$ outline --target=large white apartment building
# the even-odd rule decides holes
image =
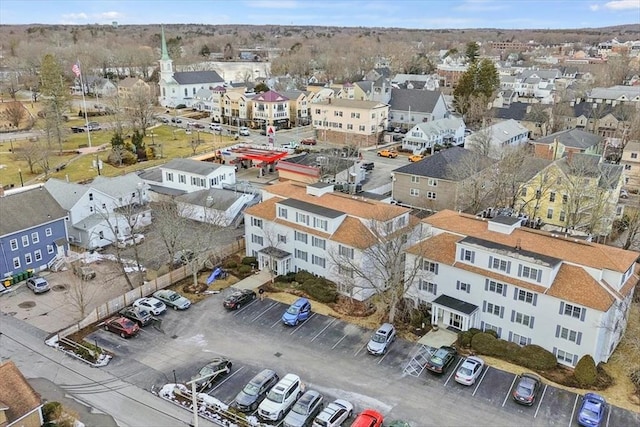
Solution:
[[[319,182],[307,185],[290,182],[284,182],[263,188],[263,202],[245,210],[246,255],[256,257],[260,269],[271,269],[274,274],[278,275],[305,270],[336,282],[340,292],[359,300],[364,300],[385,287],[388,282],[387,272],[380,270],[376,254],[380,254],[379,245],[390,245],[398,241],[407,247],[417,241],[418,234],[413,232],[415,226],[419,224],[415,217],[410,217],[408,208],[333,192],[333,184]],[[401,233],[408,237],[400,239],[386,237]],[[398,265],[400,274],[404,265],[401,261]],[[364,278],[362,271],[372,272]]]
[[[607,361],[618,344],[626,328],[630,304],[638,278],[636,267],[637,253],[621,249],[522,227],[519,218],[503,216],[487,219],[445,210],[423,220],[428,236],[425,244],[407,249],[407,266],[416,262],[416,257],[421,257],[422,271],[413,281],[408,296],[418,304],[426,304],[431,307],[432,323],[462,331],[473,328],[496,331],[500,338],[522,345],[533,344],[539,345],[554,353],[561,364],[574,366],[582,355],[590,354],[597,363]]]

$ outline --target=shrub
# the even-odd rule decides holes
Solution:
[[[244,257],[241,262],[241,264],[245,265],[250,266],[253,264],[256,264],[257,266],[257,261],[256,257]]]
[[[483,332],[482,330],[475,328],[471,328],[466,332],[468,332],[472,335],[471,336],[477,335],[475,334]]]
[[[498,341],[493,335],[482,332],[474,335],[471,340],[471,345],[473,349],[477,352],[481,354],[489,355],[496,354],[496,348],[498,345]]]
[[[515,362],[516,362],[517,356],[521,349],[521,347],[517,344],[513,342],[505,341],[505,345],[503,349],[504,353],[502,357],[508,361]]]
[[[499,337],[496,331],[494,330],[488,330],[483,333],[485,333],[489,334],[495,337],[496,339],[499,338]]]
[[[309,278],[301,284],[301,289],[313,299],[322,303],[332,303],[336,302],[338,294],[335,285],[323,279]]]
[[[62,405],[58,402],[55,401],[51,402],[47,402],[43,407],[43,415],[45,422],[55,421],[61,416],[62,412]]]
[[[629,379],[630,377],[631,381],[638,391],[639,389],[640,391],[640,369],[637,369],[635,370],[629,374]]]
[[[458,342],[458,347],[464,348],[468,348],[471,344],[472,338],[473,338],[473,334],[469,331],[463,331],[465,332],[460,332],[458,335],[457,344]]]
[[[250,274],[252,269],[251,266],[247,265],[240,265],[242,266],[238,267],[238,273],[241,275],[246,275]]]
[[[289,272],[285,275],[280,275],[275,278],[275,281],[281,283],[290,283],[294,281],[295,281],[296,272]]]
[[[557,364],[556,357],[549,351],[537,345],[528,345],[521,348],[517,353],[514,361],[519,364],[530,369],[542,371],[549,370],[555,368]]]
[[[594,360],[590,355],[586,354],[579,360],[575,367],[574,372],[574,376],[577,382],[582,386],[591,386],[595,384],[597,379],[597,368],[595,364]]]
[[[229,260],[224,262],[224,268],[229,269],[234,269],[238,267],[238,265],[236,261],[234,260]]]
[[[299,283],[304,283],[306,280],[311,279],[316,279],[316,277],[312,274],[307,271],[303,270],[300,271],[295,274],[295,280]]]

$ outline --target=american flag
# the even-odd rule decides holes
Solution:
[[[76,77],[80,77],[81,74],[80,65],[77,61],[72,67],[72,71],[75,75]]]

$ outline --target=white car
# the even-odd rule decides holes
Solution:
[[[127,247],[137,245],[143,242],[145,238],[144,235],[140,234],[135,234],[131,236],[121,237],[119,237],[116,243],[116,246],[121,249],[123,249]]]
[[[152,296],[161,301],[166,305],[174,308],[174,310],[184,310],[190,307],[191,301],[187,298],[172,290],[168,289],[161,290],[157,290]]]
[[[209,125],[210,130],[217,131],[217,132],[221,132],[222,130],[222,126],[218,124],[213,124],[213,123]]]
[[[485,363],[482,359],[474,356],[469,356],[465,360],[459,368],[455,375],[455,381],[463,385],[469,386],[474,384],[484,369]]]
[[[137,308],[141,308],[145,309],[150,312],[154,315],[160,315],[166,311],[166,305],[161,301],[153,297],[149,297],[145,298],[141,298],[136,300],[132,305]]]
[[[304,387],[298,375],[289,373],[282,378],[268,393],[266,397],[259,405],[257,413],[261,419],[271,421],[279,421],[287,412],[296,401],[303,393]]]
[[[250,136],[250,132],[248,128],[246,127],[240,127],[239,131],[239,135],[244,136]]]
[[[353,405],[348,401],[341,399],[337,399],[326,406],[314,420],[312,426],[315,427],[341,427],[349,417],[350,418],[353,413]]]

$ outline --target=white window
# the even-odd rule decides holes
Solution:
[[[530,339],[524,336],[519,335],[514,333],[511,338],[511,341],[521,346],[524,346],[529,344],[530,343]]]
[[[504,295],[506,285],[493,281],[489,281],[488,283],[487,290],[493,292]]]
[[[252,217],[251,222],[252,226],[259,227],[257,228],[262,228],[263,224],[263,220],[258,218]]]
[[[474,252],[466,249],[462,249],[462,259],[473,263],[474,259]]]
[[[42,254],[41,250],[38,250],[34,251],[35,260],[37,261],[41,261],[42,259]]]
[[[54,253],[54,249],[53,245],[47,245],[47,252],[48,254],[52,254]]]
[[[460,290],[464,292],[470,293],[470,289],[471,285],[467,283],[461,282],[459,282],[459,290]]]
[[[295,252],[295,258],[297,258],[306,261],[308,260],[308,256],[307,252],[296,249]]]
[[[350,259],[354,259],[354,249],[340,245],[339,246],[339,255]]]
[[[533,327],[533,317],[530,316],[523,313],[512,311],[512,318],[515,323],[519,323],[525,326]]]
[[[492,268],[498,270],[507,272],[508,264],[506,260],[504,260],[497,258],[493,258],[492,264]]]
[[[286,208],[280,207],[278,209],[278,215],[279,217],[287,219],[287,215],[288,213]]]
[[[20,259],[19,257],[15,257],[14,259],[13,257],[13,265],[15,269],[16,269],[20,268],[21,264],[20,263]]]
[[[491,314],[502,317],[504,312],[504,308],[502,306],[484,301],[484,311]]]
[[[422,280],[420,280],[419,285],[419,290],[422,291],[435,295],[436,295],[437,289],[437,284]]]
[[[410,196],[416,197],[419,196],[419,189],[414,188],[410,188]]]
[[[39,242],[39,236],[38,232],[34,232],[32,233],[31,234],[31,240],[34,244]]]
[[[312,236],[312,246],[322,248],[320,249],[326,250],[326,241],[325,239],[321,239],[314,236]]]
[[[50,228],[46,228],[45,231],[45,236],[49,237],[52,236],[52,229]]]
[[[309,225],[309,215],[296,212],[296,222],[301,223],[307,225]]]
[[[547,211],[547,219],[553,219],[553,209],[550,209],[550,207]]]
[[[26,255],[25,253],[25,262],[27,265],[32,263],[32,257],[31,253],[27,253]]]
[[[563,314],[569,316],[576,318],[581,318],[582,311],[583,309],[579,307],[569,304],[564,304],[564,307]]]
[[[533,268],[527,266],[523,266],[522,269],[522,277],[531,278],[529,279],[537,280],[538,273],[539,269]]]
[[[570,364],[573,364],[573,362],[575,355],[571,353],[563,351],[564,350],[557,350],[557,360],[562,362],[566,362]]]
[[[502,329],[497,327],[488,323],[484,323],[484,331],[495,331],[498,335],[499,338],[500,334],[500,329]]]
[[[186,184],[186,175],[182,174],[179,174],[178,177],[178,182],[184,184]]]
[[[338,271],[339,275],[340,275],[344,277],[353,278],[354,276],[354,270],[351,268],[340,266],[339,265]]]
[[[10,242],[10,246],[12,251],[14,251],[18,249],[18,243],[17,239],[11,239]]]
[[[418,176],[412,175],[411,178],[411,182],[414,183],[419,183],[420,181],[420,177]]]
[[[251,238],[252,243],[254,243],[258,244],[262,246],[263,244],[263,237],[258,235],[253,234],[252,233]]]
[[[560,332],[556,334],[561,338],[572,342],[575,342],[579,344],[579,340],[578,338],[581,334],[574,330],[571,330],[567,328],[561,327],[558,326]]]
[[[426,198],[427,197],[428,199],[435,200],[436,200],[437,197],[435,192],[427,192]]]
[[[518,290],[517,298],[519,301],[523,301],[527,303],[533,303],[534,299],[534,294],[531,292],[526,291],[522,289]]]
[[[433,178],[429,178],[428,181],[428,185],[431,186],[437,186],[438,181],[436,180],[438,179]]]
[[[323,268],[325,268],[326,264],[326,262],[325,258],[314,255],[312,255],[312,264],[317,265]]]
[[[294,239],[297,241],[302,242],[306,244],[308,240],[308,235],[305,233],[303,233],[296,231],[294,233]]]
[[[174,177],[172,172],[166,172],[165,176],[167,180],[168,181],[172,182],[174,181]]]
[[[435,274],[437,274],[438,270],[438,265],[437,263],[433,263],[425,260],[423,260],[422,267],[423,270],[431,272]]]
[[[278,242],[286,243],[286,235],[282,235],[278,234]]]
[[[314,217],[314,226],[315,228],[319,228],[326,231],[328,228],[328,222],[327,220]]]
[[[21,238],[22,242],[22,246],[25,247],[29,246],[29,239],[27,235],[23,235]]]

